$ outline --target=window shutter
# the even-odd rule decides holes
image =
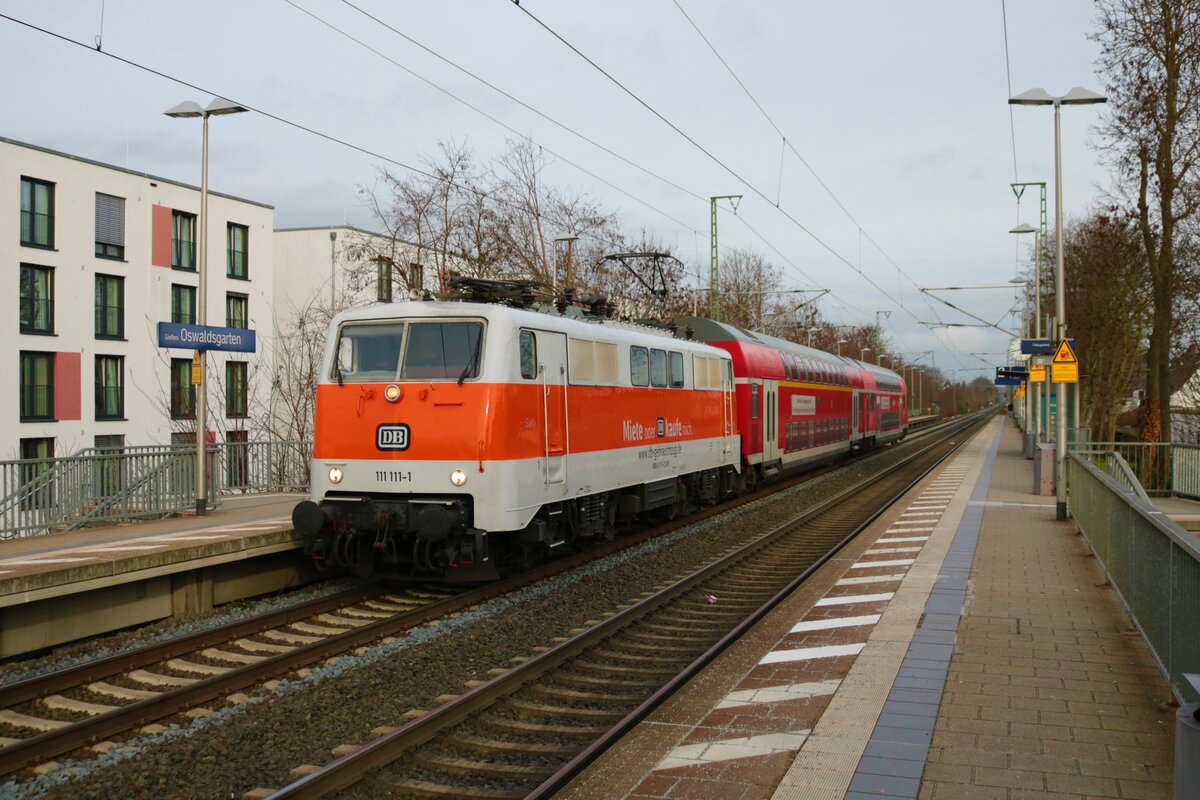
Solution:
[[[95,241],[102,244],[124,246],[124,199],[118,197],[97,193],[95,197]]]

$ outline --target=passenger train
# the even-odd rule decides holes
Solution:
[[[311,498],[295,507],[292,520],[307,553],[322,567],[337,565],[364,575],[385,578],[438,577],[448,580],[479,580],[526,568],[566,543],[612,536],[619,527],[638,518],[671,517],[690,508],[709,505],[789,471],[904,437],[908,423],[904,381],[892,371],[710,320],[686,317],[665,328],[617,322],[560,306],[556,313],[489,303],[426,301],[374,306],[340,313],[332,322],[317,391]]]

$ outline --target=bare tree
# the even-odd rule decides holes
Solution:
[[[1068,314],[1079,352],[1083,353],[1084,380],[1087,389],[1083,414],[1098,441],[1114,441],[1117,416],[1121,413],[1135,369],[1144,354],[1144,341],[1148,328],[1146,317],[1150,307],[1150,285],[1144,270],[1145,261],[1136,221],[1116,215],[1115,210],[1096,213],[1067,227],[1064,244],[1064,259]]]
[[[1197,199],[1196,161],[1200,144],[1200,4],[1193,0],[1098,0],[1100,31],[1093,36],[1103,47],[1100,62],[1107,79],[1111,114],[1104,127],[1109,139],[1109,152],[1123,180],[1138,228],[1151,283],[1153,319],[1149,338],[1147,392],[1140,438],[1148,441],[1170,439],[1171,359],[1180,236],[1200,208]]]

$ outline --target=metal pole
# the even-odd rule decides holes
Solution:
[[[205,515],[207,504],[206,433],[206,373],[205,350],[198,350],[199,361],[198,380],[196,388],[196,456],[195,497],[197,515]],[[203,117],[201,195],[199,227],[198,270],[198,296],[197,323],[202,326],[207,324],[207,234],[208,212],[207,206],[208,142],[209,113],[205,112]]]
[[[718,225],[717,212],[717,203],[718,197],[710,197],[710,283],[709,306],[709,317],[716,322],[720,318],[719,305],[719,295],[718,243],[717,234]]]
[[[331,244],[331,315],[337,313],[336,292],[336,247],[337,231],[330,231],[329,237]]]
[[[573,264],[573,243],[577,237],[570,237],[567,241],[566,266],[565,275],[567,289],[571,289],[574,285]]]
[[[1061,149],[1060,102],[1056,101],[1054,105],[1055,123],[1055,164],[1056,244],[1056,340],[1061,341],[1066,338],[1066,330],[1064,282],[1063,213]],[[1058,405],[1056,417],[1055,485],[1056,499],[1056,518],[1061,521],[1067,519],[1066,454],[1067,443],[1066,428],[1066,383],[1056,383],[1055,390]]]
[[[742,195],[710,196],[710,284],[709,307],[709,318],[718,322],[720,318],[719,287],[718,229],[717,208],[717,201],[723,199],[731,200],[735,214],[737,207],[737,201],[741,199]]]
[[[1035,284],[1034,338],[1040,339],[1042,335],[1041,302],[1041,258],[1042,248],[1041,235],[1040,231],[1035,233]],[[1042,386],[1046,381],[1033,383],[1035,416],[1033,425],[1034,443],[1045,442],[1041,426],[1042,412]],[[1042,370],[1044,379],[1044,367],[1040,366],[1034,367],[1030,367]]]

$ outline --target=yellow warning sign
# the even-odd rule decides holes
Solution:
[[[198,385],[201,380],[201,355],[197,350],[194,354],[191,367],[191,383],[194,385]]]
[[[1026,397],[1026,390],[1024,384],[1015,390],[1014,394],[1014,398],[1019,399]]]
[[[1028,382],[1033,383],[1038,383],[1045,382],[1046,378],[1044,365],[1034,365],[1030,367],[1028,374]]]
[[[1054,355],[1051,366],[1051,380],[1055,383],[1078,383],[1078,360],[1068,340],[1064,339],[1060,341]]]

